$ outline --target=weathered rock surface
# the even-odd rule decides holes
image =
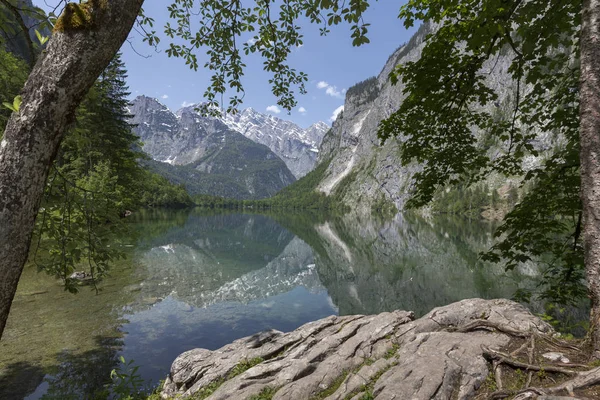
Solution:
[[[509,344],[511,337],[501,332],[482,330],[462,333],[460,328],[479,320],[485,320],[487,325],[499,325],[513,331],[551,333],[551,327],[517,303],[507,300],[469,299],[435,309],[416,321],[412,312],[400,311],[368,316],[332,316],[306,324],[292,332],[284,333],[273,330],[240,339],[215,351],[196,349],[183,353],[174,361],[162,393],[163,399],[182,395],[186,397],[201,391],[211,399],[247,399],[270,390],[276,390],[273,399],[309,399],[315,396],[328,399],[359,399],[368,394],[378,399],[470,399],[489,374],[482,347],[501,348]]]

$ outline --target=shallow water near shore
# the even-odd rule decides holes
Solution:
[[[418,317],[437,306],[472,297],[494,298],[511,296],[520,280],[505,275],[501,267],[481,264],[476,255],[491,245],[492,225],[483,222],[449,217],[426,219],[412,215],[399,215],[393,222],[348,216],[336,218],[320,214],[296,213],[261,215],[194,210],[143,212],[130,219],[130,234],[119,242],[128,257],[112,266],[110,277],[101,282],[99,295],[86,286],[75,295],[64,291],[59,281],[28,266],[23,273],[5,333],[0,344],[0,399],[68,399],[91,398],[101,391],[121,355],[139,365],[141,377],[153,386],[165,377],[174,358],[184,351],[198,347],[216,349],[236,339],[267,329],[290,331],[305,323],[331,315],[371,314],[398,309],[413,310]]]

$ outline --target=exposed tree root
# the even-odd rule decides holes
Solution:
[[[507,334],[513,336],[524,338],[528,338],[531,336],[531,332],[525,332],[511,327],[505,324],[501,324],[493,322],[488,320],[483,319],[479,319],[462,326],[454,331],[464,333],[482,329],[489,330],[496,330]]]
[[[503,389],[502,375],[502,371],[500,365],[500,364],[496,359],[493,363],[493,369],[495,378],[496,386],[499,390]]]
[[[594,385],[600,384],[600,366],[586,371],[578,371],[564,367],[588,368],[590,366],[574,363],[562,364],[562,366],[550,365],[535,365],[535,338],[542,338],[551,345],[566,348],[580,352],[580,349],[572,345],[560,342],[555,339],[541,335],[529,335],[529,340],[517,349],[509,354],[483,346],[483,356],[491,362],[496,382],[497,390],[490,395],[489,399],[501,399],[512,397],[516,400],[529,398],[533,395],[554,395],[562,393],[575,397],[575,391],[587,388]],[[502,384],[501,369],[502,365],[528,371],[527,379],[523,388],[517,391],[504,389]],[[551,372],[563,374],[573,377],[567,381],[551,387],[530,387],[534,371]],[[528,363],[514,359],[516,355],[522,352],[527,348]],[[584,397],[576,396],[580,399],[585,399]]]
[[[501,364],[506,364],[514,367],[528,370],[537,371],[555,372],[573,376],[580,374],[576,371],[567,369],[551,365],[541,366],[536,365],[522,362],[513,359],[507,354],[503,353],[499,351],[490,349],[484,346],[483,348],[484,352],[483,355],[490,360],[497,360]]]
[[[563,340],[558,339],[551,336],[545,335],[536,335],[540,338],[545,341],[552,346],[558,348],[569,349],[578,352],[582,350],[580,348],[569,343]]]
[[[509,390],[499,390],[491,394],[489,398],[493,400],[500,399],[502,399],[521,394],[528,393],[533,393],[537,395],[546,395],[547,393],[543,391],[536,388],[529,388],[516,392]]]
[[[530,341],[531,345],[529,346],[528,353],[528,359],[530,365],[534,362],[535,344],[535,335],[532,335]],[[529,370],[525,387],[526,388],[530,387],[533,375],[533,374],[532,370]]]
[[[564,390],[565,391],[572,395],[573,391],[577,389],[582,389],[600,383],[600,367],[597,367],[588,371],[578,372],[576,377],[569,381],[563,383],[557,386],[547,389],[551,393],[557,393]]]
[[[529,343],[525,342],[519,348],[514,351],[510,353],[511,357],[515,357],[516,356],[520,353],[527,348],[528,344]]]

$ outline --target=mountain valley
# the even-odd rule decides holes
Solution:
[[[235,115],[227,114],[220,118],[204,117],[196,110],[197,106],[184,107],[174,113],[157,100],[146,96],[137,96],[128,110],[133,115],[132,122],[137,125],[134,130],[143,144],[143,150],[153,159],[142,161],[146,166],[177,184],[184,184],[191,195],[204,194],[236,199],[259,199],[273,196],[277,192],[312,170],[317,160],[318,147],[329,126],[321,121],[304,130],[295,124],[248,108]]]

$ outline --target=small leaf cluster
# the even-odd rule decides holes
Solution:
[[[111,391],[118,399],[125,400],[141,399],[146,398],[144,388],[145,382],[138,371],[140,366],[135,365],[133,360],[126,361],[124,357],[120,355],[119,359],[120,363],[118,367],[112,370],[110,374],[111,382],[108,386]]]
[[[0,101],[4,107],[0,107],[0,139],[10,115],[14,112],[18,112],[21,102],[19,94],[29,73],[29,68],[25,62],[11,53],[5,50],[0,43]]]

